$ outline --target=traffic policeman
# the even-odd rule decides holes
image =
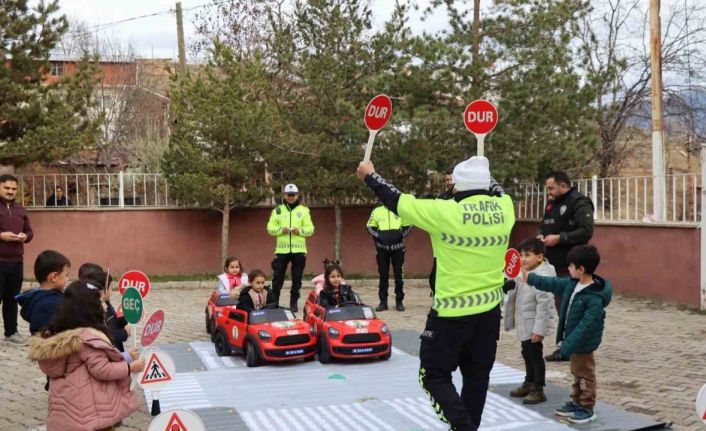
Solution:
[[[392,264],[395,281],[396,308],[399,312],[405,310],[403,303],[404,294],[403,287],[403,268],[405,252],[404,238],[411,232],[411,226],[394,213],[380,204],[371,213],[367,226],[368,231],[374,240],[376,249],[376,258],[379,276],[379,295],[380,303],[375,311],[382,311],[387,310],[389,281],[388,280],[390,263]]]
[[[386,207],[414,226],[429,232],[437,266],[433,304],[421,337],[419,379],[440,419],[449,424],[453,430],[477,430],[480,425],[489,382],[489,375],[494,363],[500,327],[504,259],[515,218],[513,204],[509,196],[503,194],[500,186],[491,179],[488,160],[484,157],[473,157],[456,165],[453,171],[454,195],[452,200],[425,200],[403,193],[375,173],[372,163],[361,162],[357,174],[373,191]],[[451,374],[459,366],[463,377],[463,385],[460,397],[452,381]]]
[[[294,312],[298,311],[297,301],[299,299],[303,273],[305,267],[307,250],[306,239],[314,234],[314,228],[309,209],[300,203],[298,187],[294,184],[287,184],[284,189],[284,202],[273,209],[267,225],[267,231],[269,235],[276,237],[275,257],[272,263],[274,273],[272,283],[272,287],[277,304],[279,304],[280,292],[282,288],[288,264],[291,262],[292,285],[290,296],[290,307]]]

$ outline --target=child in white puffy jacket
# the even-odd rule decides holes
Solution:
[[[515,329],[517,337],[521,344],[521,350],[526,368],[526,375],[525,380],[521,386],[511,391],[509,396],[516,397],[523,397],[523,404],[536,404],[547,400],[543,390],[545,383],[545,364],[543,356],[543,339],[552,332],[556,319],[553,294],[536,289],[524,282],[519,277],[513,280],[509,280],[505,285],[505,290],[509,292],[504,311],[505,331]],[[556,276],[555,268],[544,259],[545,247],[541,241],[535,238],[524,240],[519,248],[521,255],[521,267],[527,271],[543,276]]]

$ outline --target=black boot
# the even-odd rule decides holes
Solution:
[[[298,311],[298,307],[297,305],[298,299],[296,298],[291,298],[290,301],[290,307],[291,311],[295,313]]]
[[[396,298],[396,310],[401,312],[406,310],[403,304],[403,300],[399,298]]]
[[[554,352],[549,355],[545,356],[545,360],[549,362],[569,361],[569,358],[563,357],[560,352],[560,349],[556,349]]]
[[[388,305],[386,300],[381,300],[379,305],[375,308],[375,311],[384,311],[388,310]]]

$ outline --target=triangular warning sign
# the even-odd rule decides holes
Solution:
[[[179,417],[176,412],[174,412],[171,417],[164,431],[187,431],[187,429]]]
[[[168,381],[172,379],[167,370],[161,362],[156,354],[157,353],[152,353],[143,372],[141,377],[140,384],[147,384],[159,382]]]

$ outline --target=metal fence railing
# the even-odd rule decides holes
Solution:
[[[600,221],[631,222],[656,222],[653,205],[653,176],[634,176],[634,177],[594,178],[573,180],[572,184],[582,193],[592,199],[595,209],[595,220]],[[665,219],[660,221],[675,223],[699,223],[701,219],[701,175],[693,173],[665,175]],[[508,190],[512,195],[515,202],[517,219],[541,220],[548,198],[544,184],[532,183],[520,183]]]
[[[170,200],[168,185],[165,178],[159,174],[149,173],[129,173],[119,172],[113,173],[42,174],[31,174],[19,175],[19,191],[21,200],[26,207],[50,207],[61,206],[84,207],[155,207],[172,206],[176,204]]]

